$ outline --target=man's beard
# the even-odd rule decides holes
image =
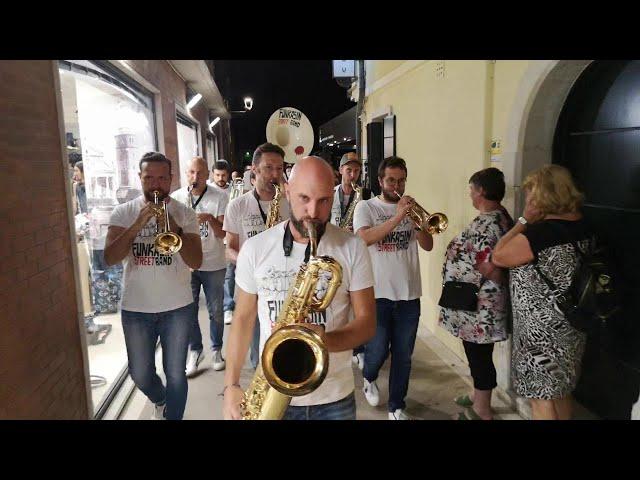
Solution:
[[[384,199],[389,202],[396,203],[398,202],[400,198],[392,191],[393,192],[387,192],[386,190],[382,190],[382,194]]]
[[[221,180],[216,182],[217,186],[221,188],[225,188],[227,186],[227,182]]]
[[[319,241],[322,236],[325,232],[328,219],[323,222],[319,220],[305,219],[304,221],[298,219],[294,216],[293,212],[290,212],[290,220],[292,224],[299,233],[305,238],[309,238],[309,234],[305,223],[310,221],[315,227],[316,232],[316,236]]]

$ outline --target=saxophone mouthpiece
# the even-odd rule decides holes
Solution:
[[[311,245],[311,249],[310,256],[315,258],[317,249],[317,233],[315,224],[311,221],[306,221],[305,226],[307,230],[308,237]]]

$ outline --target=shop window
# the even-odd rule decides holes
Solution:
[[[67,149],[69,161],[69,180],[72,185],[82,303],[84,314],[94,411],[99,418],[127,374],[127,356],[119,309],[122,280],[122,265],[106,267],[103,256],[110,215],[114,207],[140,195],[141,187],[138,172],[138,161],[145,152],[157,150],[152,94],[125,77],[107,64],[87,61],[59,61],[59,68]]]
[[[208,134],[206,138],[206,157],[210,172],[216,162],[218,159],[216,135]]]
[[[184,173],[190,161],[195,157],[199,155],[199,147],[197,127],[195,123],[182,114],[177,114],[177,131],[179,166],[180,180],[182,188],[188,185]]]

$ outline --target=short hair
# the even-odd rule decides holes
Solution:
[[[79,161],[74,164],[74,167],[77,167],[84,175],[83,162],[83,161]]]
[[[523,190],[530,193],[533,202],[538,210],[543,214],[552,214],[575,213],[580,209],[584,200],[584,195],[578,190],[568,169],[559,165],[554,165],[550,164],[542,167],[528,174],[523,183]]]
[[[215,162],[215,163],[212,170],[226,170],[229,175],[231,169],[229,163],[225,160],[219,160]]]
[[[501,202],[505,194],[505,186],[504,175],[502,171],[494,167],[489,167],[475,173],[469,178],[469,183],[474,185],[477,188],[482,188],[484,192],[484,197],[488,200]]]
[[[384,159],[380,164],[378,170],[378,176],[381,180],[385,175],[385,168],[400,168],[404,170],[405,174],[408,174],[406,163],[402,158],[395,156],[391,156]]]
[[[151,162],[166,163],[169,167],[170,174],[172,169],[172,164],[170,160],[166,156],[158,152],[152,151],[144,154],[141,158],[139,164],[139,168],[141,172],[143,163],[147,162]]]
[[[284,162],[285,153],[283,149],[277,145],[266,142],[258,146],[254,152],[252,162],[253,166],[258,166],[261,160],[261,156],[265,153],[275,153],[281,156]]]

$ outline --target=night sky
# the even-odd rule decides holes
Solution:
[[[243,98],[248,95],[254,99],[254,107],[247,113],[233,116],[231,120],[231,129],[234,140],[236,159],[241,160],[244,152],[248,151],[252,153],[256,146],[266,141],[265,132],[267,122],[272,113],[281,107],[293,107],[303,112],[309,119],[314,129],[315,143],[314,149],[318,147],[318,127],[356,104],[348,99],[347,89],[339,87],[332,75],[332,60],[300,61],[277,61],[215,60],[216,82],[223,95],[229,102],[229,110],[243,110]]]

